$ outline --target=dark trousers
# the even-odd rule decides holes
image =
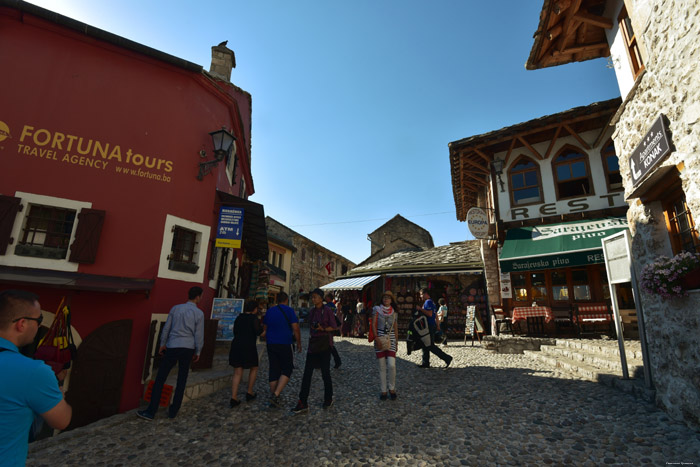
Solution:
[[[172,402],[169,409],[169,417],[175,417],[181,406],[186,386],[190,366],[194,353],[194,349],[182,348],[166,348],[166,350],[160,364],[152,392],[150,404],[146,410],[149,414],[153,415],[157,412],[162,392],[163,386],[170,372],[176,363],[178,364],[178,375],[177,382]]]
[[[312,376],[315,368],[320,367],[324,386],[324,403],[333,400],[333,390],[330,369],[330,362],[331,352],[323,352],[315,354],[307,354],[302,380],[302,384],[299,398],[303,404],[307,404],[310,388]]]
[[[341,364],[341,359],[337,350],[336,346],[332,346],[331,349],[331,353],[333,357],[335,368],[339,367]]]
[[[434,343],[434,339],[430,338],[433,342],[429,347],[422,349],[422,363],[425,367],[429,365],[430,355],[430,351],[446,363],[451,357],[438,347]],[[434,336],[436,329],[434,326],[430,326],[431,337]]]

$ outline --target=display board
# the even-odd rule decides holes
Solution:
[[[218,320],[218,324],[216,340],[219,341],[231,341],[233,338],[233,327],[235,319],[242,313],[244,304],[244,299],[222,298],[215,298],[213,302],[212,309],[211,318]]]

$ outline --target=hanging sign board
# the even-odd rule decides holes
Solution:
[[[483,239],[488,237],[489,223],[487,214],[483,209],[476,207],[469,208],[467,215],[467,223],[470,231],[474,238]]]
[[[633,186],[635,186],[657,165],[670,154],[671,149],[666,126],[664,120],[664,115],[660,114],[644,137],[640,143],[634,150],[629,159],[629,163]]]
[[[220,207],[219,223],[216,234],[215,247],[232,248],[241,248],[241,242],[243,225],[244,209],[225,206]]]
[[[218,324],[216,340],[221,341],[231,341],[233,338],[233,327],[235,319],[243,312],[244,299],[215,298],[212,307],[211,319],[215,319],[218,320]]]
[[[509,272],[504,273],[500,272],[501,296],[502,299],[508,299],[512,298],[512,290],[511,277]]]

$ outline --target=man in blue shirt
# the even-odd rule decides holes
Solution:
[[[277,305],[267,310],[263,322],[263,334],[266,338],[269,364],[269,381],[271,393],[270,406],[277,408],[281,407],[280,394],[289,381],[294,366],[293,361],[292,344],[296,342],[297,352],[301,353],[302,349],[299,324],[295,311],[288,306],[288,295],[284,292],[279,292],[277,296]]]
[[[139,417],[149,421],[153,419],[158,409],[163,386],[170,372],[176,363],[178,364],[178,376],[173,399],[168,411],[168,418],[175,418],[181,406],[188,376],[191,361],[198,362],[203,344],[203,338],[204,314],[196,305],[202,300],[203,288],[195,286],[188,291],[188,302],[175,306],[171,309],[161,334],[159,354],[163,355],[152,390],[150,403],[147,409],[136,413]]]
[[[18,290],[7,290],[0,293],[0,366],[2,373],[0,380],[0,464],[11,466],[25,466],[28,448],[29,431],[36,414],[40,414],[53,429],[65,429],[71,421],[72,409],[64,399],[53,370],[42,361],[29,359],[19,353],[17,348],[32,343],[42,321],[41,307],[35,294]]]
[[[436,316],[437,307],[430,297],[428,289],[424,288],[420,292],[421,299],[425,300],[424,304],[421,310],[426,316],[428,321],[428,325],[431,337],[431,344],[428,348],[423,347],[422,363],[419,367],[426,368],[430,367],[430,352],[431,352],[444,361],[447,368],[451,363],[453,358],[436,346],[434,342],[434,335],[437,329]]]

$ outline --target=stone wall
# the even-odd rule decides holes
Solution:
[[[678,167],[688,206],[697,225],[700,220],[700,71],[699,64],[700,37],[697,33],[697,25],[700,21],[700,3],[694,0],[625,0],[644,51],[646,71],[638,78],[637,86],[627,98],[613,134],[627,198],[632,191],[632,183],[629,171],[629,157],[660,112],[668,117],[671,140],[675,150],[662,164]],[[691,293],[690,297],[665,300],[642,292],[641,303],[643,308],[650,354],[652,376],[657,392],[657,401],[672,417],[700,427],[700,293]],[[638,275],[643,267],[660,255],[671,256],[672,250],[660,201],[643,202],[637,199],[629,199],[628,218],[633,239],[633,254]]]
[[[434,247],[433,239],[429,232],[416,224],[398,215],[368,235],[371,240],[371,261],[375,261],[387,257],[396,252],[408,249],[413,250],[419,248],[428,249]],[[381,250],[381,254],[376,257],[373,256]]]

